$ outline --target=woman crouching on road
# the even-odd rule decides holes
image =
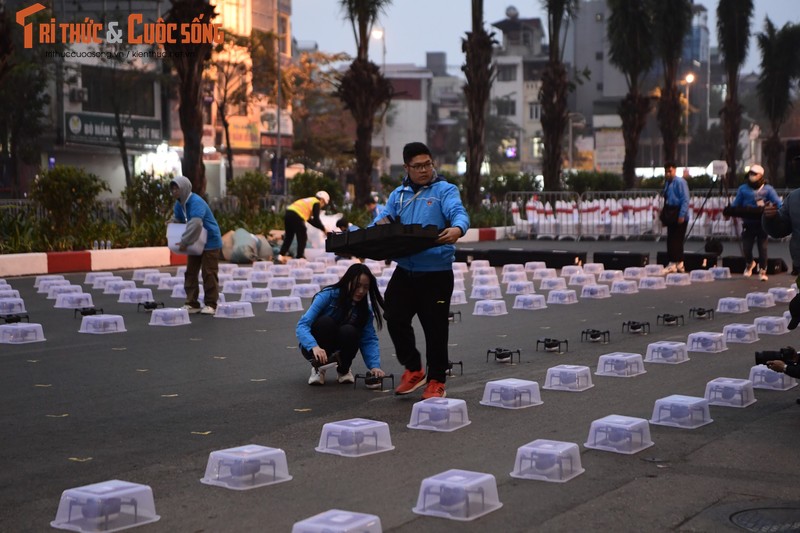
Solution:
[[[352,384],[355,380],[351,370],[352,361],[359,349],[369,372],[366,382],[369,388],[380,387],[380,380],[385,374],[380,367],[379,342],[373,320],[377,323],[378,329],[382,328],[382,315],[384,303],[373,274],[364,264],[356,263],[349,267],[340,280],[335,284],[324,288],[314,296],[310,306],[298,322],[296,332],[302,354],[312,365],[308,385],[322,386],[325,381],[325,368],[336,364],[339,384]]]

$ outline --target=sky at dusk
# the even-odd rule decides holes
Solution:
[[[471,25],[471,2],[467,0],[394,0],[376,26],[384,26],[386,30],[386,63],[412,63],[419,66],[425,66],[427,52],[446,52],[450,73],[457,74],[464,59],[460,42]],[[353,55],[355,51],[355,41],[350,24],[344,19],[339,0],[292,0],[292,17],[293,35],[299,41],[316,41],[323,52],[344,52]],[[752,34],[763,31],[765,17],[769,17],[778,28],[788,22],[800,23],[800,2],[796,0],[755,0]],[[487,25],[504,19],[507,6],[513,5],[518,9],[521,18],[541,18],[546,25],[545,12],[539,0],[520,2],[497,0],[484,0],[484,18]],[[749,53],[742,72],[746,73],[757,70],[760,60],[757,44],[752,38]],[[708,20],[712,46],[716,46],[716,2],[698,2],[708,9]],[[372,39],[370,45],[370,56],[376,64],[381,64],[381,41]]]

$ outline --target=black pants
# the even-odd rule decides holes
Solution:
[[[317,318],[311,328],[311,333],[320,347],[324,349],[329,357],[335,352],[339,350],[339,364],[336,371],[340,374],[346,374],[350,369],[353,360],[360,347],[360,330],[351,324],[340,325],[330,316],[324,315]],[[314,361],[313,352],[301,346],[302,355],[310,362]]]
[[[306,221],[296,212],[287,210],[284,217],[285,227],[285,233],[283,243],[280,250],[280,255],[287,255],[295,235],[297,236],[297,258],[303,258],[305,249],[307,242],[307,234]]]
[[[667,226],[667,253],[669,262],[678,263],[684,261],[684,242],[688,225],[688,220],[686,220],[682,223]]]
[[[418,371],[422,369],[421,354],[417,349],[412,319],[416,314],[425,334],[428,378],[444,383],[449,362],[448,351],[450,300],[453,292],[454,278],[452,270],[429,272],[410,272],[398,266],[394,272],[385,292],[385,317],[389,333],[394,344],[398,360],[409,371]]]
[[[758,251],[758,265],[760,270],[766,270],[768,255],[767,251],[768,245],[768,234],[762,229],[760,225],[755,225],[745,224],[743,226],[742,237],[743,253],[747,269],[753,260],[753,245],[757,243]]]

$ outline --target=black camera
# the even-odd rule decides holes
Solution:
[[[755,361],[757,365],[766,365],[768,361],[776,360],[780,360],[786,363],[796,363],[798,360],[798,355],[796,350],[792,346],[789,346],[778,349],[780,350],[760,351],[755,352]]]

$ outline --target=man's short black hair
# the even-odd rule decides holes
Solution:
[[[418,142],[412,142],[405,145],[403,151],[403,156],[404,164],[408,164],[414,157],[421,155],[427,155],[433,157],[428,147],[424,143]]]
[[[664,164],[664,168],[677,168],[677,166],[674,161],[668,161]]]

